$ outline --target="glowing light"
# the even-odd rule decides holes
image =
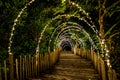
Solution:
[[[107,56],[108,56],[107,52],[106,55]]]
[[[10,49],[10,47],[7,48]]]
[[[17,22],[17,19],[15,19],[14,22]]]
[[[11,51],[12,38],[14,34],[13,33],[15,29],[16,23],[17,25],[18,20],[21,16],[25,9],[27,8],[28,4],[32,4],[30,3],[34,2],[34,0],[29,1],[31,2],[26,3],[26,4],[21,10],[18,14],[17,18],[14,20],[14,23],[12,27],[11,34],[9,40],[8,53],[11,54],[12,54]]]
[[[16,24],[15,22],[12,29],[15,30],[14,26],[16,26]]]
[[[13,33],[11,33],[11,36],[13,36]]]
[[[86,13],[87,16],[90,14]]]
[[[80,7],[78,6],[80,5],[76,4],[77,7]]]
[[[84,33],[89,37],[89,40],[93,46],[93,48],[97,49],[97,47],[94,44],[93,40],[90,38],[89,34],[84,29],[82,29]],[[77,26],[71,26],[71,27],[70,26],[68,26],[67,27],[63,29],[63,31],[66,29],[69,31],[69,28],[71,28],[71,27],[76,27],[76,28],[79,28],[77,30],[80,29],[81,30],[82,27],[80,25],[77,24]],[[56,40],[58,39],[59,36],[59,40],[61,36],[64,36],[64,34],[61,34],[62,31],[61,32],[59,32],[59,34],[57,35],[56,39],[55,39],[55,42],[56,42]],[[61,36],[58,35],[61,35]],[[75,23],[74,23],[75,24]],[[81,28],[80,28],[81,27]],[[68,28],[68,29],[67,28]],[[63,37],[64,38],[64,37]],[[55,43],[54,44],[55,44]]]
[[[9,54],[12,55],[11,51]]]
[[[110,60],[109,59],[105,60],[107,61],[107,65],[110,66]]]
[[[9,42],[12,43],[12,41]]]
[[[102,42],[102,44],[105,44],[105,39],[103,39]]]
[[[74,4],[76,3],[72,2],[73,5],[76,5]]]
[[[105,51],[108,53],[109,53],[109,50]]]

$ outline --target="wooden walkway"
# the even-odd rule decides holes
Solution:
[[[61,52],[60,55],[60,59],[59,61],[52,69],[48,70],[40,76],[39,77],[30,79],[31,80],[99,80],[99,76],[97,72],[94,68],[94,66],[92,62],[90,62],[92,61],[78,56],[77,56],[74,54],[70,52],[64,51],[65,52]]]

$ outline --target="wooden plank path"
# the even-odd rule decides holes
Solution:
[[[94,68],[94,66],[92,62],[90,60],[82,58],[83,57],[77,56],[71,52],[65,51],[63,52],[61,52],[60,55],[60,59],[58,63],[51,69],[48,70],[44,73],[40,75],[42,76],[38,76],[40,77],[29,79],[32,80],[99,80],[99,76],[97,72]]]

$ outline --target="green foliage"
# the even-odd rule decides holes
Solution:
[[[45,53],[47,52],[49,40],[55,28],[59,25],[64,22],[69,21],[75,22],[83,26],[83,27],[90,35],[99,49],[101,48],[98,40],[93,32],[90,27],[83,22],[78,20],[78,19],[71,17],[73,18],[68,17],[59,19],[52,22],[51,23],[52,18],[53,18],[59,15],[65,14],[69,14],[78,16],[82,17],[86,19],[84,14],[80,12],[79,12],[77,8],[75,6],[71,6],[69,3],[70,0],[35,0],[35,2],[25,10],[22,15],[19,19],[14,34],[12,46],[12,51],[16,56],[21,55],[34,54],[37,46],[38,40],[40,36],[42,31],[46,25],[50,22],[51,22],[45,32],[42,39],[39,48],[40,46],[40,53]],[[20,11],[25,5],[30,0],[0,0],[0,43],[1,41],[0,48],[0,61],[7,58],[8,50],[9,37],[10,37],[11,30],[14,20],[17,16]],[[106,39],[108,39],[113,35],[119,32],[120,30],[120,26],[119,28],[120,22],[119,23],[120,18],[119,13],[120,15],[120,9],[119,2],[116,3],[117,0],[111,1],[112,0],[107,0],[106,7],[106,14],[104,20],[104,26]],[[80,5],[86,12],[89,12],[90,17],[91,15],[92,20],[95,24],[96,25],[98,30],[99,30],[98,21],[98,15],[99,7],[97,1],[98,0],[74,0],[75,2],[76,3]],[[108,41],[112,46],[114,49],[112,49],[114,54],[114,51],[118,49],[119,49],[120,44],[119,39],[120,39],[119,34],[118,34],[111,38],[111,41],[109,40]],[[72,34],[78,34],[81,39],[85,40],[86,46],[84,47],[89,48],[90,48],[90,45],[88,37],[87,37],[80,32],[74,32],[73,30]],[[57,36],[58,32],[64,29],[67,25],[65,25],[56,31],[56,32],[54,36]],[[51,44],[51,50],[53,50],[55,37],[53,37]],[[115,56],[119,55],[120,54],[115,54]],[[114,59],[114,58],[115,57],[111,58]]]

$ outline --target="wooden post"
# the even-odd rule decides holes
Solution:
[[[42,64],[43,61],[42,54],[40,54],[40,61],[41,73],[43,70],[43,62]]]
[[[108,80],[113,80],[113,73],[111,68],[109,68],[108,73]]]
[[[45,67],[44,72],[46,69],[46,52],[44,55],[44,69]]]
[[[42,71],[41,68],[42,70],[41,65],[41,54],[39,54],[39,62],[40,72]]]
[[[101,73],[102,77],[102,80],[108,80],[106,79],[106,75],[105,64],[104,62],[101,57],[101,71],[102,75]]]
[[[50,67],[52,67],[52,57],[53,51],[50,55]]]
[[[33,71],[34,73],[34,77],[36,77],[36,55],[34,55],[33,59],[34,57],[33,62],[34,71]]]
[[[16,79],[19,80],[18,68],[18,59],[15,60],[16,64]]]
[[[44,71],[44,55],[42,53],[42,71]]]
[[[94,64],[96,71],[97,69],[97,60],[98,62],[97,57],[97,53],[94,52]]]
[[[32,74],[31,72],[33,78],[34,76],[34,57],[32,57]]]
[[[31,77],[31,55],[29,55],[29,77]]]
[[[25,59],[23,57],[23,72],[22,70],[23,74],[23,78],[22,76],[23,80],[25,77]]]
[[[54,54],[53,52],[52,57],[53,61],[52,62],[52,66],[54,63]]]
[[[95,54],[96,60],[96,70],[98,70],[98,54],[97,53]]]
[[[52,66],[54,63],[54,53],[52,55],[52,60],[53,58],[52,62]]]
[[[109,68],[108,73],[108,80],[117,80],[117,78],[115,70],[111,68]]]
[[[49,55],[50,63],[49,61],[50,64],[50,68],[51,66],[52,61],[51,58],[51,54],[53,53],[50,53]]]
[[[105,67],[105,72],[106,80],[108,80],[108,70],[107,61],[105,59],[104,63]]]
[[[102,75],[101,70],[101,64],[100,55],[98,58],[98,72],[101,78],[101,73]]]
[[[13,62],[14,58],[13,60],[13,54],[9,54],[9,58],[10,70],[10,80],[14,80],[14,60]]]
[[[29,77],[29,56],[27,56],[26,59],[26,63],[27,75],[27,80]]]
[[[114,69],[113,70],[113,79],[111,80],[117,80],[117,75]]]
[[[82,47],[81,49],[80,47],[79,56],[81,56],[81,51]]]
[[[45,69],[45,55],[42,54],[43,58],[42,62],[43,66],[43,72]]]
[[[50,68],[50,53],[48,53],[48,68]]]
[[[37,53],[38,57],[38,77],[40,74],[40,55],[38,54]]]
[[[47,58],[47,52],[46,54],[46,69],[48,69],[48,64],[47,61],[48,63]]]
[[[46,54],[46,69],[48,69],[48,65],[47,56],[47,52]]]
[[[39,73],[39,54],[37,54],[37,77]]]
[[[47,68],[49,68],[49,52],[47,55]]]
[[[90,50],[88,50],[88,57],[86,58],[90,59]]]
[[[22,66],[22,56],[20,56],[20,80],[22,80],[22,71],[23,73]]]
[[[88,56],[87,58],[88,54],[88,50],[85,50],[85,58],[88,59]]]
[[[25,62],[24,60],[25,66],[25,80],[27,77],[27,60],[26,55],[24,58]]]
[[[0,65],[0,80],[2,80],[2,76],[1,67]]]
[[[30,75],[29,72],[30,68],[29,61],[30,63],[29,59],[29,55],[28,55],[26,60],[27,70],[27,79],[28,79]]]
[[[5,80],[7,80],[7,69],[6,64],[6,60],[4,60],[4,68]]]
[[[36,57],[38,57],[36,53],[35,58],[35,71],[36,73],[35,73],[37,77],[37,72],[38,66],[38,58]]]

